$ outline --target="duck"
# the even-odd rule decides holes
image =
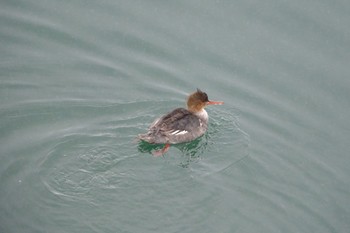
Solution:
[[[153,144],[162,144],[165,146],[159,150],[151,152],[155,156],[160,156],[165,154],[169,149],[172,144],[175,144],[193,141],[195,139],[204,135],[208,128],[208,114],[204,107],[211,105],[221,105],[225,103],[222,101],[210,101],[206,93],[197,88],[195,92],[190,94],[187,99],[187,108],[177,108],[154,120],[152,124],[149,127],[147,132],[143,134],[140,134],[136,137],[140,140]]]

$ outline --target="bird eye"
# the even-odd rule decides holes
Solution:
[[[205,95],[205,101],[209,101],[208,97],[206,93],[204,93]]]

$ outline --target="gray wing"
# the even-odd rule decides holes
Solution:
[[[202,120],[186,109],[182,108],[178,108],[158,119],[151,124],[150,130],[157,140],[155,141],[161,142],[161,138],[166,140],[168,144],[169,143],[173,143],[184,142],[190,141],[197,137],[201,136],[205,131],[202,126]]]
[[[151,125],[151,129],[154,128],[158,128],[158,130],[163,132],[184,131],[188,131],[201,125],[201,123],[198,117],[197,117],[186,109],[182,108],[178,108],[158,119]]]

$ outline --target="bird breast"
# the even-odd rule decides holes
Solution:
[[[205,109],[203,109],[200,111],[195,113],[195,115],[206,123],[208,122],[208,114]]]

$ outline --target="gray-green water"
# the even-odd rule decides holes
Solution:
[[[269,232],[350,232],[350,22],[350,1],[279,1],[275,0],[261,1],[78,1],[15,0],[0,2],[0,17],[0,233],[37,232],[126,232]],[[192,143],[172,147],[164,157],[154,158],[144,146],[133,142],[136,135],[145,131],[154,118],[176,107],[183,106],[186,95],[198,87],[206,91],[211,99],[225,101],[225,105],[208,107],[210,118],[209,132],[202,138]]]

